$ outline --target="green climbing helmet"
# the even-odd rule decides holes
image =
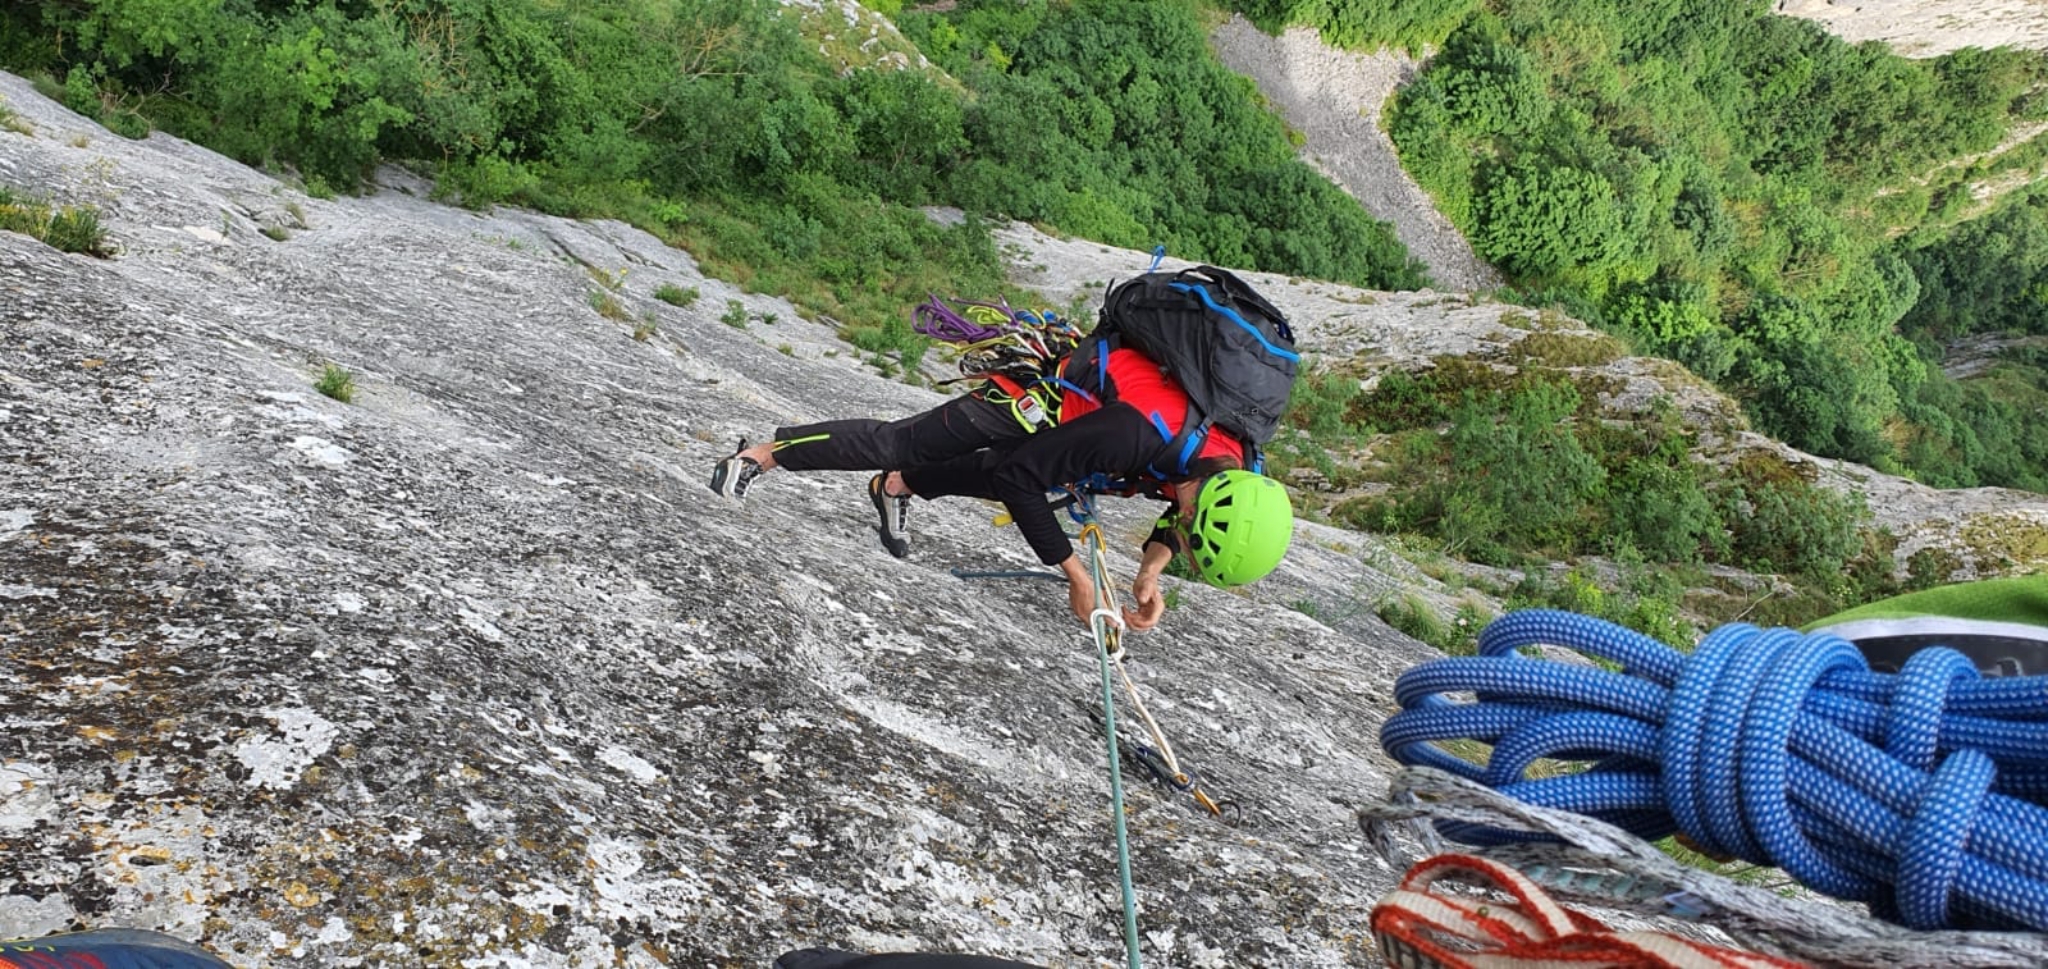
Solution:
[[[1194,516],[1188,530],[1193,558],[1200,578],[1213,586],[1224,587],[1243,585],[1266,576],[1279,564],[1291,541],[1293,518],[1290,501],[1284,487],[1272,479],[1250,471],[1232,470],[1217,473],[1204,480],[1196,498]]]

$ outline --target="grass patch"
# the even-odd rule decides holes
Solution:
[[[0,129],[11,131],[32,137],[34,133],[34,127],[4,102],[0,102]]]
[[[103,258],[111,257],[113,250],[99,221],[98,210],[91,206],[71,206],[53,207],[42,201],[24,196],[4,186],[0,186],[0,230],[20,232],[60,250]]]
[[[346,369],[329,362],[324,368],[322,375],[315,384],[315,389],[322,394],[345,404],[352,403],[356,390],[352,373]]]
[[[1013,305],[1035,305],[1043,298],[1009,284],[987,224],[974,217],[954,226],[938,225],[917,209],[869,199],[837,199],[800,218],[790,216],[783,206],[743,200],[699,198],[681,201],[690,216],[664,237],[692,253],[706,274],[738,284],[749,292],[778,294],[793,304],[802,318],[833,323],[847,342],[887,361],[890,369],[914,374],[932,343],[910,329],[906,310],[934,293],[980,299],[1009,298]]]
[[[288,230],[280,226],[265,226],[260,230],[261,234],[275,241],[282,242],[289,240],[291,236]]]
[[[748,329],[749,316],[743,303],[737,300],[728,300],[726,311],[721,315],[720,320],[727,325],[736,329]]]
[[[634,340],[644,342],[657,332],[657,324],[654,316],[651,312],[644,315],[632,334]]]
[[[1461,606],[1453,620],[1446,621],[1417,593],[1404,591],[1387,595],[1376,603],[1375,612],[1381,619],[1400,632],[1450,655],[1474,655],[1476,651],[1476,638],[1484,619],[1477,607],[1468,603]]]
[[[683,288],[672,283],[666,283],[657,288],[654,293],[655,298],[661,301],[680,308],[690,306],[699,299],[701,294],[696,287]]]
[[[1576,368],[1604,366],[1627,355],[1627,350],[1620,340],[1606,334],[1592,333],[1577,334],[1537,330],[1519,340],[1506,352],[1509,361],[1518,365],[1530,363],[1557,368]]]
[[[630,320],[631,316],[617,298],[609,290],[591,290],[588,295],[588,301],[591,308],[605,318],[618,321]]]

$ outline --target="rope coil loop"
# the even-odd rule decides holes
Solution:
[[[1941,647],[1920,651],[1896,674],[1873,673],[1855,646],[1836,636],[1731,624],[1711,632],[1689,656],[1616,624],[1563,612],[1535,610],[1510,614],[1489,625],[1480,638],[1480,655],[1424,663],[1398,678],[1394,693],[1404,709],[1384,723],[1380,742],[1401,763],[1446,770],[1531,804],[1599,817],[1650,841],[1681,831],[1708,853],[1779,867],[1819,892],[1869,903],[1874,914],[1917,928],[1984,927],[2048,930],[2048,677],[1984,679],[1964,655]],[[1541,834],[1460,822],[1439,822],[1444,836],[1480,845],[1546,840]],[[1522,656],[1532,646],[1560,646],[1621,666],[1620,671]],[[1452,755],[1439,742],[1472,739],[1493,745],[1483,767]],[[1583,762],[1583,771],[1541,777],[1557,760]]]

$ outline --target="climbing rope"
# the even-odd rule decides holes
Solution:
[[[1189,771],[1182,768],[1169,742],[1143,702],[1143,698],[1123,663],[1124,653],[1121,644],[1122,621],[1115,609],[1115,591],[1110,582],[1103,533],[1095,517],[1092,498],[1087,491],[1070,491],[1069,513],[1081,526],[1081,539],[1090,547],[1090,571],[1095,585],[1097,608],[1091,616],[1091,627],[1097,629],[1097,638],[1125,689],[1125,694],[1150,739],[1151,745],[1134,744],[1133,757],[1161,782],[1187,794],[1208,814],[1235,824],[1242,816],[1233,804],[1212,798]]]
[[[1122,680],[1126,695],[1154,746],[1137,745],[1137,758],[1155,777],[1189,794],[1212,815],[1229,818],[1237,816],[1234,806],[1212,799],[1180,765],[1163,733],[1145,705],[1123,662],[1125,654],[1121,640],[1124,627],[1107,561],[1106,542],[1089,493],[1076,490],[1069,492],[1071,500],[1061,500],[1080,527],[1080,539],[1087,549],[1095,606],[1087,619],[1097,647],[1103,706],[1102,715],[1107,745],[1129,969],[1140,969],[1140,952],[1137,934],[1136,899],[1132,881],[1121,765],[1124,754],[1116,719],[1115,679]]]
[[[1982,679],[1969,659],[1946,647],[1921,650],[1896,674],[1873,673],[1853,646],[1838,637],[1732,624],[1713,631],[1689,657],[1621,626],[1569,613],[1533,609],[1504,616],[1481,633],[1478,656],[1428,662],[1399,677],[1394,696],[1403,709],[1382,726],[1381,743],[1395,759],[1476,780],[1524,802],[1604,819],[1650,841],[1681,831],[1706,853],[1780,867],[1810,888],[1870,905],[1873,914],[1918,929],[1961,927],[2048,929],[2048,678]],[[1544,839],[1544,835],[1474,823],[1441,823],[1444,836],[1476,845]],[[1519,650],[1540,645],[1564,646],[1621,670],[1523,657]],[[1471,763],[1438,744],[1474,739],[1493,745],[1485,764]],[[1530,775],[1537,762],[1578,762],[1584,769],[1541,778]]]
[[[1121,621],[1115,612],[1115,593],[1107,578],[1108,574],[1101,531],[1090,515],[1083,528],[1083,539],[1089,540],[1096,607],[1090,614],[1090,626],[1097,646],[1108,754],[1114,824],[1123,907],[1128,969],[1141,969],[1141,957],[1137,929],[1137,904],[1132,878],[1125,805],[1122,787],[1121,754],[1117,733],[1112,664],[1121,669],[1122,650],[1120,643]]]

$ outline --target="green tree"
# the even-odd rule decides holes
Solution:
[[[1477,250],[1505,270],[1522,276],[1546,278],[1616,267],[1632,254],[1619,203],[1612,184],[1596,173],[1569,167],[1551,167],[1527,157],[1490,167],[1483,173],[1473,212],[1479,228],[1473,240]]]

